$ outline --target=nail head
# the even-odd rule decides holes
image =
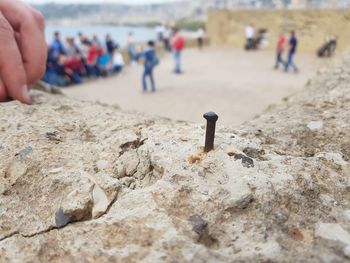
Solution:
[[[203,115],[203,116],[206,120],[211,121],[217,121],[219,117],[218,116],[215,112],[208,112]]]

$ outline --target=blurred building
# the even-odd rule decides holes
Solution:
[[[252,8],[277,8],[275,9],[284,8],[292,9],[315,8],[345,8],[350,6],[350,0],[196,0],[192,0],[191,3],[205,9],[209,8],[213,9],[223,9]]]
[[[329,9],[345,8],[350,7],[350,0],[181,0],[179,1],[160,4],[137,5],[117,4],[103,4],[99,3],[93,4],[60,4],[50,3],[36,6],[45,16],[48,23],[59,24],[66,23],[70,25],[77,23],[81,25],[90,24],[146,24],[150,22],[157,22],[170,23],[181,20],[206,21],[208,17],[208,11],[213,10],[228,9],[226,10],[253,9],[312,9],[316,8]]]

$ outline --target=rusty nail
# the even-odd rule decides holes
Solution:
[[[209,112],[203,115],[203,117],[207,120],[206,137],[205,142],[205,146],[204,150],[205,152],[209,152],[213,150],[214,148],[215,133],[216,127],[216,123],[218,119],[218,115],[216,113],[212,112]]]

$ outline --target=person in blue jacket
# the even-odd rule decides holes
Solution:
[[[142,76],[142,80],[143,92],[146,93],[148,89],[147,86],[147,78],[149,78],[151,83],[151,91],[154,93],[156,90],[155,82],[153,72],[155,67],[159,64],[159,60],[156,53],[155,46],[155,42],[153,41],[149,41],[147,45],[147,49],[140,53],[138,57],[140,58],[140,57],[144,58],[144,71]]]
[[[51,48],[57,58],[60,54],[65,54],[65,49],[63,44],[61,40],[61,36],[59,32],[57,30],[54,34],[54,39],[51,45]]]
[[[289,68],[293,68],[294,72],[296,73],[298,72],[298,68],[294,62],[294,57],[297,51],[298,41],[298,37],[297,39],[295,31],[291,31],[291,36],[289,42],[288,60],[287,61],[285,64],[285,71],[288,72]]]

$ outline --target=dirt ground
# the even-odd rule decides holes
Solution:
[[[128,68],[119,76],[94,81],[78,86],[65,89],[64,92],[70,97],[91,101],[98,101],[109,104],[117,104],[123,109],[142,112],[148,114],[157,115],[174,119],[195,122],[203,122],[203,113],[210,111],[216,111],[220,117],[221,124],[230,125],[238,125],[253,118],[271,104],[278,103],[285,97],[299,90],[303,89],[305,84],[325,61],[319,60],[314,56],[309,54],[297,54],[296,61],[300,68],[299,74],[290,73],[286,74],[282,70],[278,71],[273,70],[274,58],[274,53],[269,51],[247,52],[240,50],[210,48],[203,51],[193,49],[184,51],[183,62],[184,74],[176,75],[172,73],[173,62],[171,55],[165,56],[155,71],[155,75],[157,86],[157,94],[143,94],[141,87],[142,66],[136,66]]]

